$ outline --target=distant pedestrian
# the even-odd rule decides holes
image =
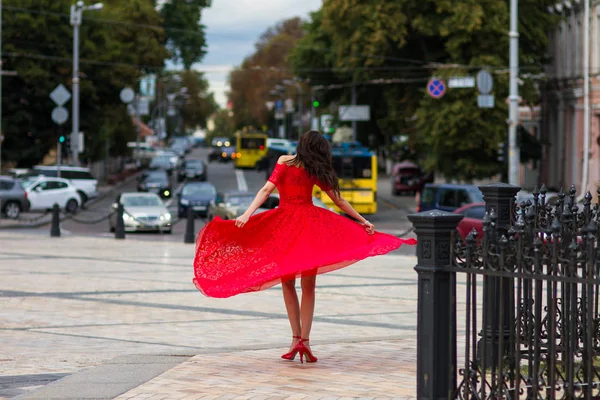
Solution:
[[[232,221],[226,221],[216,218],[205,226],[198,236],[194,268],[194,284],[206,296],[222,298],[267,289],[282,282],[283,295],[293,336],[290,351],[281,357],[293,361],[297,353],[301,361],[316,362],[317,358],[312,353],[308,343],[314,315],[316,275],[342,268],[368,257],[385,254],[405,244],[417,244],[415,239],[402,239],[375,231],[373,225],[354,210],[352,206],[340,196],[338,179],[333,168],[330,144],[319,132],[310,131],[302,135],[298,143],[296,156],[281,156],[271,176],[243,215]],[[343,212],[357,220],[358,224],[326,209],[314,206],[312,202],[312,191],[315,183],[325,192]],[[280,193],[280,204],[278,208],[252,216],[276,188]],[[302,300],[300,305],[295,286],[295,278],[301,278]]]

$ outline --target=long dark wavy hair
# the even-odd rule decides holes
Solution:
[[[339,195],[339,183],[338,178],[332,164],[332,159],[331,146],[325,137],[317,131],[311,130],[301,135],[297,145],[296,156],[289,162],[290,164],[303,167],[311,177],[315,178],[329,188]]]

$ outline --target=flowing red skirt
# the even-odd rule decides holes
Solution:
[[[416,239],[400,239],[394,236],[377,232],[370,236],[360,224],[323,208],[310,205],[281,207],[253,216],[243,228],[235,227],[235,221],[226,221],[217,217],[203,228],[197,237],[193,284],[206,296],[224,298],[243,293],[259,291],[296,277],[311,276],[339,269],[371,256],[382,255],[398,248],[403,244],[416,245]]]

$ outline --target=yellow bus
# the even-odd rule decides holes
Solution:
[[[367,149],[356,143],[340,143],[342,144],[332,146],[332,159],[334,168],[338,176],[341,196],[345,199],[361,214],[375,214],[377,211],[377,157]],[[340,211],[326,193],[321,192],[318,186],[314,186],[313,195],[323,201],[327,206],[332,207],[339,212]]]
[[[235,159],[235,168],[255,168],[259,160],[266,156],[268,150],[267,147],[267,141],[268,135],[259,132],[255,133],[250,133],[238,132],[236,135],[236,146],[237,156]]]

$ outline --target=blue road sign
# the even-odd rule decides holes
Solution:
[[[284,106],[283,100],[277,100],[275,104],[275,109],[278,110],[282,110]]]
[[[427,90],[430,96],[434,98],[440,98],[445,94],[446,90],[446,85],[441,79],[433,78],[428,81],[427,86]]]

